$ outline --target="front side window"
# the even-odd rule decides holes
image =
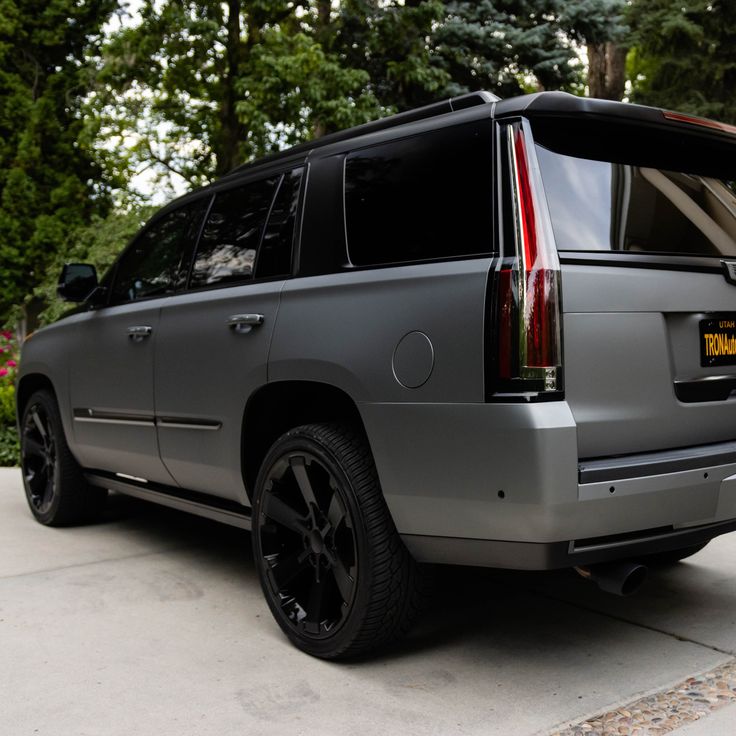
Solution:
[[[163,216],[143,231],[121,257],[116,266],[111,293],[111,304],[119,304],[162,295],[172,291],[176,282],[186,250],[195,237],[202,220],[207,202],[205,198],[179,208]]]
[[[463,257],[492,252],[493,246],[492,223],[492,129],[489,119],[446,128],[352,152],[347,157],[345,164],[345,210],[348,250],[351,264],[361,266]]]
[[[190,288],[200,288],[229,283],[240,283],[253,279],[256,257],[271,204],[280,177],[275,176],[221,192],[216,195],[202,232],[195,257],[190,282]]]

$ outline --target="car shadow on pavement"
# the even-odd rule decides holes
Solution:
[[[605,594],[570,570],[531,572],[443,566],[428,567],[433,593],[429,596],[423,616],[409,636],[387,650],[369,658],[374,662],[385,662],[448,648],[468,648],[468,656],[476,657],[483,651],[496,657],[532,655],[555,661],[555,657],[569,657],[569,648],[582,645],[592,653],[610,646],[627,649],[621,630],[632,625],[644,632],[654,632],[729,652],[736,651],[736,634],[732,634],[733,611],[736,607],[736,591],[727,571],[697,563],[708,551],[666,569],[653,569],[643,589],[628,599]],[[122,525],[126,533],[174,551],[181,550],[207,575],[209,570],[244,580],[242,584],[259,588],[252,557],[249,533],[219,523],[112,493],[106,523]],[[275,628],[276,624],[264,616],[258,625]],[[636,637],[628,637],[632,647],[638,646]]]

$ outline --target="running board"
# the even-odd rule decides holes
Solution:
[[[250,509],[235,502],[183,489],[126,478],[113,474],[97,471],[88,471],[83,474],[90,484],[182,511],[190,513],[246,530],[251,530]]]

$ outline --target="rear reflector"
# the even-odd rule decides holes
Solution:
[[[514,221],[513,232],[507,232],[504,242],[504,266],[499,274],[498,289],[497,366],[498,388],[501,393],[556,392],[562,390],[561,362],[560,266],[535,154],[530,129],[522,122],[509,124],[505,130],[509,180]]]

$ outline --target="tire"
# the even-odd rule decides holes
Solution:
[[[262,588],[274,618],[293,644],[310,655],[331,660],[353,658],[392,642],[406,633],[418,615],[422,598],[419,568],[403,544],[386,507],[368,444],[362,434],[342,424],[312,424],[295,428],[278,439],[270,449],[260,469],[253,500],[253,548]]]
[[[697,553],[707,546],[710,540],[696,545],[664,552],[656,553],[642,558],[642,563],[647,564],[653,567],[664,567],[672,565]]]
[[[20,424],[21,436],[21,465],[26,496],[30,509],[37,521],[48,526],[65,526],[91,522],[100,518],[104,508],[107,491],[88,484],[66,441],[57,402],[53,394],[48,390],[43,389],[32,394],[24,409]]]

